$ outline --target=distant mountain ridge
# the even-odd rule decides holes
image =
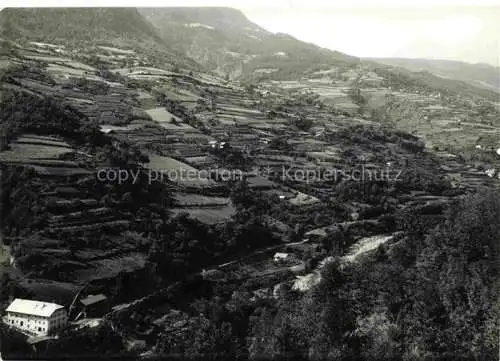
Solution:
[[[428,71],[438,76],[464,81],[475,86],[479,86],[500,92],[500,67],[496,67],[488,64],[482,63],[473,64],[460,61],[450,60],[419,59],[403,58],[369,58],[369,60],[388,65],[405,68],[411,71],[417,72],[422,71]]]
[[[188,59],[200,64],[208,71],[237,78],[269,71],[278,78],[299,76],[312,67],[324,65],[334,65],[340,62],[359,62],[358,58],[300,41],[286,34],[273,34],[247,19],[241,11],[230,8],[202,7],[169,7],[160,8],[7,8],[0,11],[0,37],[11,40],[24,40],[75,44],[79,42],[98,44],[108,44],[124,47],[142,48],[162,53],[168,58],[179,58],[181,63],[188,64]],[[188,68],[195,67],[192,63]]]
[[[498,68],[482,64],[469,64],[461,62],[419,59],[361,59],[301,41],[287,34],[269,32],[251,21],[239,10],[221,7],[168,7],[162,8],[10,8],[0,10],[0,37],[11,40],[24,40],[73,44],[78,48],[81,42],[99,45],[109,44],[139,50],[155,57],[157,65],[161,67],[165,64],[176,65],[185,69],[212,72],[238,80],[266,79],[271,80],[295,80],[308,77],[316,71],[336,68],[351,69],[355,73],[366,64],[368,68],[389,67],[384,72],[390,74],[402,69],[409,73],[407,79],[418,83],[425,83],[426,87],[455,88],[457,93],[468,95],[475,94],[491,98],[497,96],[493,90],[498,91],[500,80]]]
[[[247,19],[241,11],[229,8],[217,8],[202,7],[198,8],[144,8],[139,10],[157,29],[163,39],[210,69],[217,71],[222,74],[229,74],[235,78],[242,77],[258,69],[263,69],[281,76],[288,74],[297,75],[311,67],[326,64],[333,65],[339,62],[358,62],[360,59],[338,52],[322,48],[316,45],[300,41],[287,34],[274,34]]]

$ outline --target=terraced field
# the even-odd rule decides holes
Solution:
[[[405,170],[422,169],[431,174],[415,175],[412,179],[443,177],[453,182],[453,190],[462,194],[482,185],[494,185],[498,181],[473,164],[466,164],[451,152],[433,154],[435,145],[458,143],[475,147],[480,136],[487,134],[493,137],[499,135],[497,126],[485,125],[472,129],[476,123],[454,120],[463,116],[462,108],[443,104],[435,97],[375,86],[362,90],[376,103],[383,103],[387,94],[411,104],[417,116],[401,119],[397,126],[424,137],[428,143],[427,152],[408,150],[408,145],[418,148],[416,140],[379,130],[376,122],[347,96],[352,80],[308,79],[285,82],[263,82],[254,93],[215,76],[183,72],[177,73],[151,65],[139,66],[136,62],[146,63],[137,52],[102,45],[93,55],[104,56],[111,69],[116,69],[128,79],[154,81],[154,89],[139,82],[131,87],[128,81],[117,77],[123,84],[99,77],[80,57],[65,59],[70,55],[28,54],[32,58],[48,62],[46,70],[56,81],[55,85],[27,77],[7,86],[63,100],[100,126],[108,152],[126,164],[138,149],[150,159],[145,165],[152,182],[166,183],[170,199],[160,203],[152,197],[144,190],[114,186],[106,188],[95,179],[97,156],[95,143],[82,145],[60,137],[23,134],[10,142],[10,148],[0,153],[2,166],[14,164],[32,167],[36,172],[31,197],[36,198],[45,216],[31,233],[12,236],[16,251],[15,258],[23,278],[22,286],[36,296],[57,298],[66,303],[82,283],[95,282],[106,292],[114,292],[113,284],[122,289],[114,297],[144,299],[144,289],[133,286],[152,280],[150,253],[170,241],[168,253],[178,264],[189,264],[192,244],[204,243],[194,270],[216,263],[205,252],[211,245],[202,238],[215,237],[227,220],[249,217],[232,203],[232,183],[208,178],[208,170],[219,167],[247,175],[249,190],[274,203],[262,211],[262,227],[272,235],[273,245],[258,245],[256,252],[219,260],[227,243],[212,253],[235,283],[251,280],[257,283],[269,277],[278,286],[280,282],[271,277],[290,272],[301,277],[288,279],[297,290],[305,290],[315,283],[321,266],[311,273],[299,258],[322,247],[326,236],[341,228],[351,243],[337,252],[346,252],[344,260],[351,262],[392,239],[386,235],[388,225],[382,216],[410,209],[434,209],[453,200],[455,196],[443,195],[439,186],[407,185],[413,191],[394,185],[382,208],[376,206],[382,200],[367,197],[367,193],[378,195],[378,184],[367,189],[345,182],[330,181],[319,178],[312,181],[279,177],[283,167],[304,171],[342,169],[348,172],[363,166],[374,170],[386,168],[388,162]],[[166,98],[185,107],[193,125],[158,104],[155,92],[163,92]],[[70,77],[84,77],[95,81],[108,93],[94,94],[84,87],[79,88],[70,82]],[[160,232],[174,228],[169,219],[184,213],[196,221],[167,235]],[[293,265],[279,265],[273,262],[272,254],[279,251],[289,252]],[[251,289],[252,298],[275,297],[270,289]],[[319,94],[318,102],[304,99],[310,92]],[[196,232],[191,239],[176,239],[190,232],[192,227]],[[133,288],[138,295],[123,295]],[[160,240],[154,247],[150,244],[155,237]],[[353,124],[365,127],[352,131]],[[142,205],[133,211],[128,210],[138,203]],[[134,66],[125,68],[123,59]],[[182,223],[185,218],[177,218],[173,223]]]
[[[153,171],[152,178],[158,177],[160,180],[162,176],[175,182],[187,186],[212,186],[217,183],[208,177],[208,173],[199,171],[199,170],[187,164],[169,157],[154,155],[149,155],[150,162],[145,166]]]
[[[183,123],[183,120],[169,112],[164,108],[155,108],[146,110],[146,113],[163,128],[170,130],[178,131],[195,130],[195,129],[187,124]]]
[[[10,149],[2,152],[0,152],[0,161],[7,163],[36,164],[40,165],[44,164],[51,165],[71,166],[76,164],[70,162],[66,162],[59,160],[59,156],[75,151],[69,144],[57,138],[49,137],[43,137],[25,134],[12,141],[10,144]]]
[[[177,205],[187,208],[206,207],[228,206],[230,202],[229,198],[219,197],[212,197],[195,194],[183,193],[177,193],[174,197]]]
[[[174,215],[178,215],[183,213],[187,213],[191,217],[205,224],[212,225],[222,223],[230,219],[236,212],[235,208],[229,205],[230,206],[214,207],[205,207],[197,209],[195,208],[174,208],[170,210]]]

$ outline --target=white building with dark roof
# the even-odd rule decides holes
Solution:
[[[68,320],[67,313],[63,306],[57,304],[23,299],[15,299],[6,310],[6,317],[4,317],[4,323],[25,333],[35,336],[46,336],[54,333],[66,327]]]

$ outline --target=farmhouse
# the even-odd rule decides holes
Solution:
[[[63,306],[57,304],[23,299],[15,299],[6,310],[6,315],[3,322],[10,326],[18,329],[28,334],[35,336],[45,336],[53,334],[62,329],[67,325],[67,313]]]
[[[322,227],[320,228],[314,229],[305,233],[304,236],[309,239],[314,239],[318,240],[323,238],[327,236],[328,228],[329,227]]]
[[[287,253],[276,253],[274,256],[274,262],[276,263],[280,263],[288,260],[289,258]]]
[[[102,294],[96,295],[90,295],[80,301],[84,314],[85,313],[86,318],[102,316],[108,309],[108,300],[106,296]]]

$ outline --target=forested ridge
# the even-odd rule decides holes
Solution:
[[[217,359],[228,355],[256,360],[262,359],[359,360],[495,360],[498,354],[498,266],[500,227],[500,197],[495,192],[485,191],[464,198],[450,206],[443,221],[435,227],[420,234],[416,225],[427,222],[419,216],[410,216],[412,221],[406,220],[408,234],[388,247],[380,246],[373,255],[364,258],[362,262],[343,266],[339,259],[327,264],[322,273],[322,281],[304,296],[284,287],[280,301],[251,303],[244,287],[231,294],[220,289],[211,300],[201,300],[192,305],[203,315],[187,339],[181,342],[185,354],[209,357]],[[156,344],[167,353],[178,345],[172,343],[171,335],[163,335]]]

